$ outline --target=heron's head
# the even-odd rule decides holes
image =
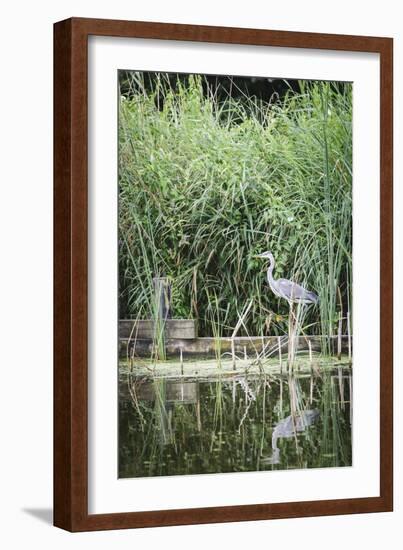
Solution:
[[[271,252],[269,251],[267,251],[263,253],[255,256],[256,258],[267,259],[273,260],[273,256]]]

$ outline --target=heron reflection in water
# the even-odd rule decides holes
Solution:
[[[268,458],[265,458],[261,461],[270,464],[280,464],[280,450],[277,444],[278,440],[284,438],[291,438],[296,437],[297,433],[303,433],[310,426],[316,422],[320,415],[319,410],[316,409],[302,411],[298,416],[290,415],[279,422],[275,427],[272,434],[272,456]]]

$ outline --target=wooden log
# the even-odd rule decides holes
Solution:
[[[153,339],[155,334],[154,324],[154,320],[141,320],[121,319],[119,322],[119,339],[130,338],[130,334],[137,335],[137,339]],[[165,334],[166,338],[193,339],[197,337],[197,324],[195,320],[189,319],[167,319],[165,322]]]
[[[278,356],[279,341],[279,337],[275,336],[262,337],[223,337],[220,342],[221,354],[227,353],[231,357],[233,350],[232,345],[233,343],[235,353],[239,356],[245,355],[245,350],[249,357],[255,356],[256,352],[259,354],[265,345],[266,351],[266,357],[270,356],[274,357]],[[202,337],[200,338],[167,338],[166,343],[166,352],[168,357],[179,357],[181,348],[182,348],[183,358],[191,356],[210,357],[215,357],[215,346],[216,340],[211,337]],[[316,336],[300,336],[295,338],[295,351],[309,351],[309,346],[311,349],[311,353],[321,351],[321,340],[328,337]],[[149,357],[152,349],[152,340],[149,338],[138,338],[136,341],[136,355],[140,357]],[[119,342],[120,350],[120,357],[126,356],[128,338],[120,338]],[[343,354],[348,352],[348,336],[344,334],[341,338],[341,346]],[[337,353],[337,336],[331,338],[331,349],[332,353]],[[286,354],[288,346],[286,340],[281,346],[281,351]],[[272,349],[274,353],[270,355]]]

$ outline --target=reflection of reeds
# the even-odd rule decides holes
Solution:
[[[223,416],[224,404],[224,397],[221,378],[214,384],[214,407],[213,424],[211,445],[211,449],[216,442],[217,432],[221,435],[222,431]]]
[[[256,397],[255,393],[250,390],[247,380],[247,378],[240,378],[238,381],[244,392],[245,400],[245,407],[244,412],[241,418],[239,423],[238,432],[241,432],[241,428],[244,422],[248,415],[251,405],[256,401]],[[256,389],[256,393],[259,393],[260,389],[260,382]],[[266,381],[263,380],[264,386]]]
[[[171,421],[171,411],[167,409],[166,398],[166,380],[162,379],[155,379],[153,382],[153,386],[155,394],[154,408],[155,412],[154,417],[157,432],[159,433],[161,444],[165,445],[168,443],[172,443],[174,438]]]
[[[185,382],[181,379],[147,378],[132,377],[133,389],[129,394],[134,407],[127,408],[121,400],[120,426],[131,426],[120,435],[121,476],[162,475],[227,471],[239,471],[328,466],[342,466],[351,464],[351,375],[343,371],[341,380],[339,373],[331,372],[318,377],[314,374],[282,376],[271,375],[268,379],[258,375],[243,377],[236,372],[228,381],[221,376],[215,382]],[[274,442],[271,437],[277,424],[289,416],[294,430],[287,438],[278,433]],[[318,418],[314,423],[304,418],[314,410],[320,411]],[[197,390],[179,391],[182,384],[197,384]],[[350,409],[343,410],[343,405],[350,400]]]
[[[343,425],[346,421],[343,413],[345,401],[343,378],[339,374],[336,376],[327,373],[324,377],[323,394],[322,398],[323,432],[323,437],[321,443],[321,450],[323,454],[331,459],[331,465],[336,466],[342,466],[348,464],[351,459],[351,442],[347,446],[342,434],[344,429],[348,429],[351,436],[351,424],[348,420],[348,428]],[[349,385],[349,397],[348,401],[351,401],[351,388]]]
[[[131,372],[130,371],[128,378],[128,386],[129,394],[130,394],[133,405],[139,417],[140,422],[141,430],[144,431],[145,419],[140,407],[136,389],[137,384],[135,379],[132,378]]]

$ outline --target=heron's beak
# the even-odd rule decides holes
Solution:
[[[255,255],[252,257],[257,258],[263,258],[267,257],[263,254],[259,254],[261,255]]]

